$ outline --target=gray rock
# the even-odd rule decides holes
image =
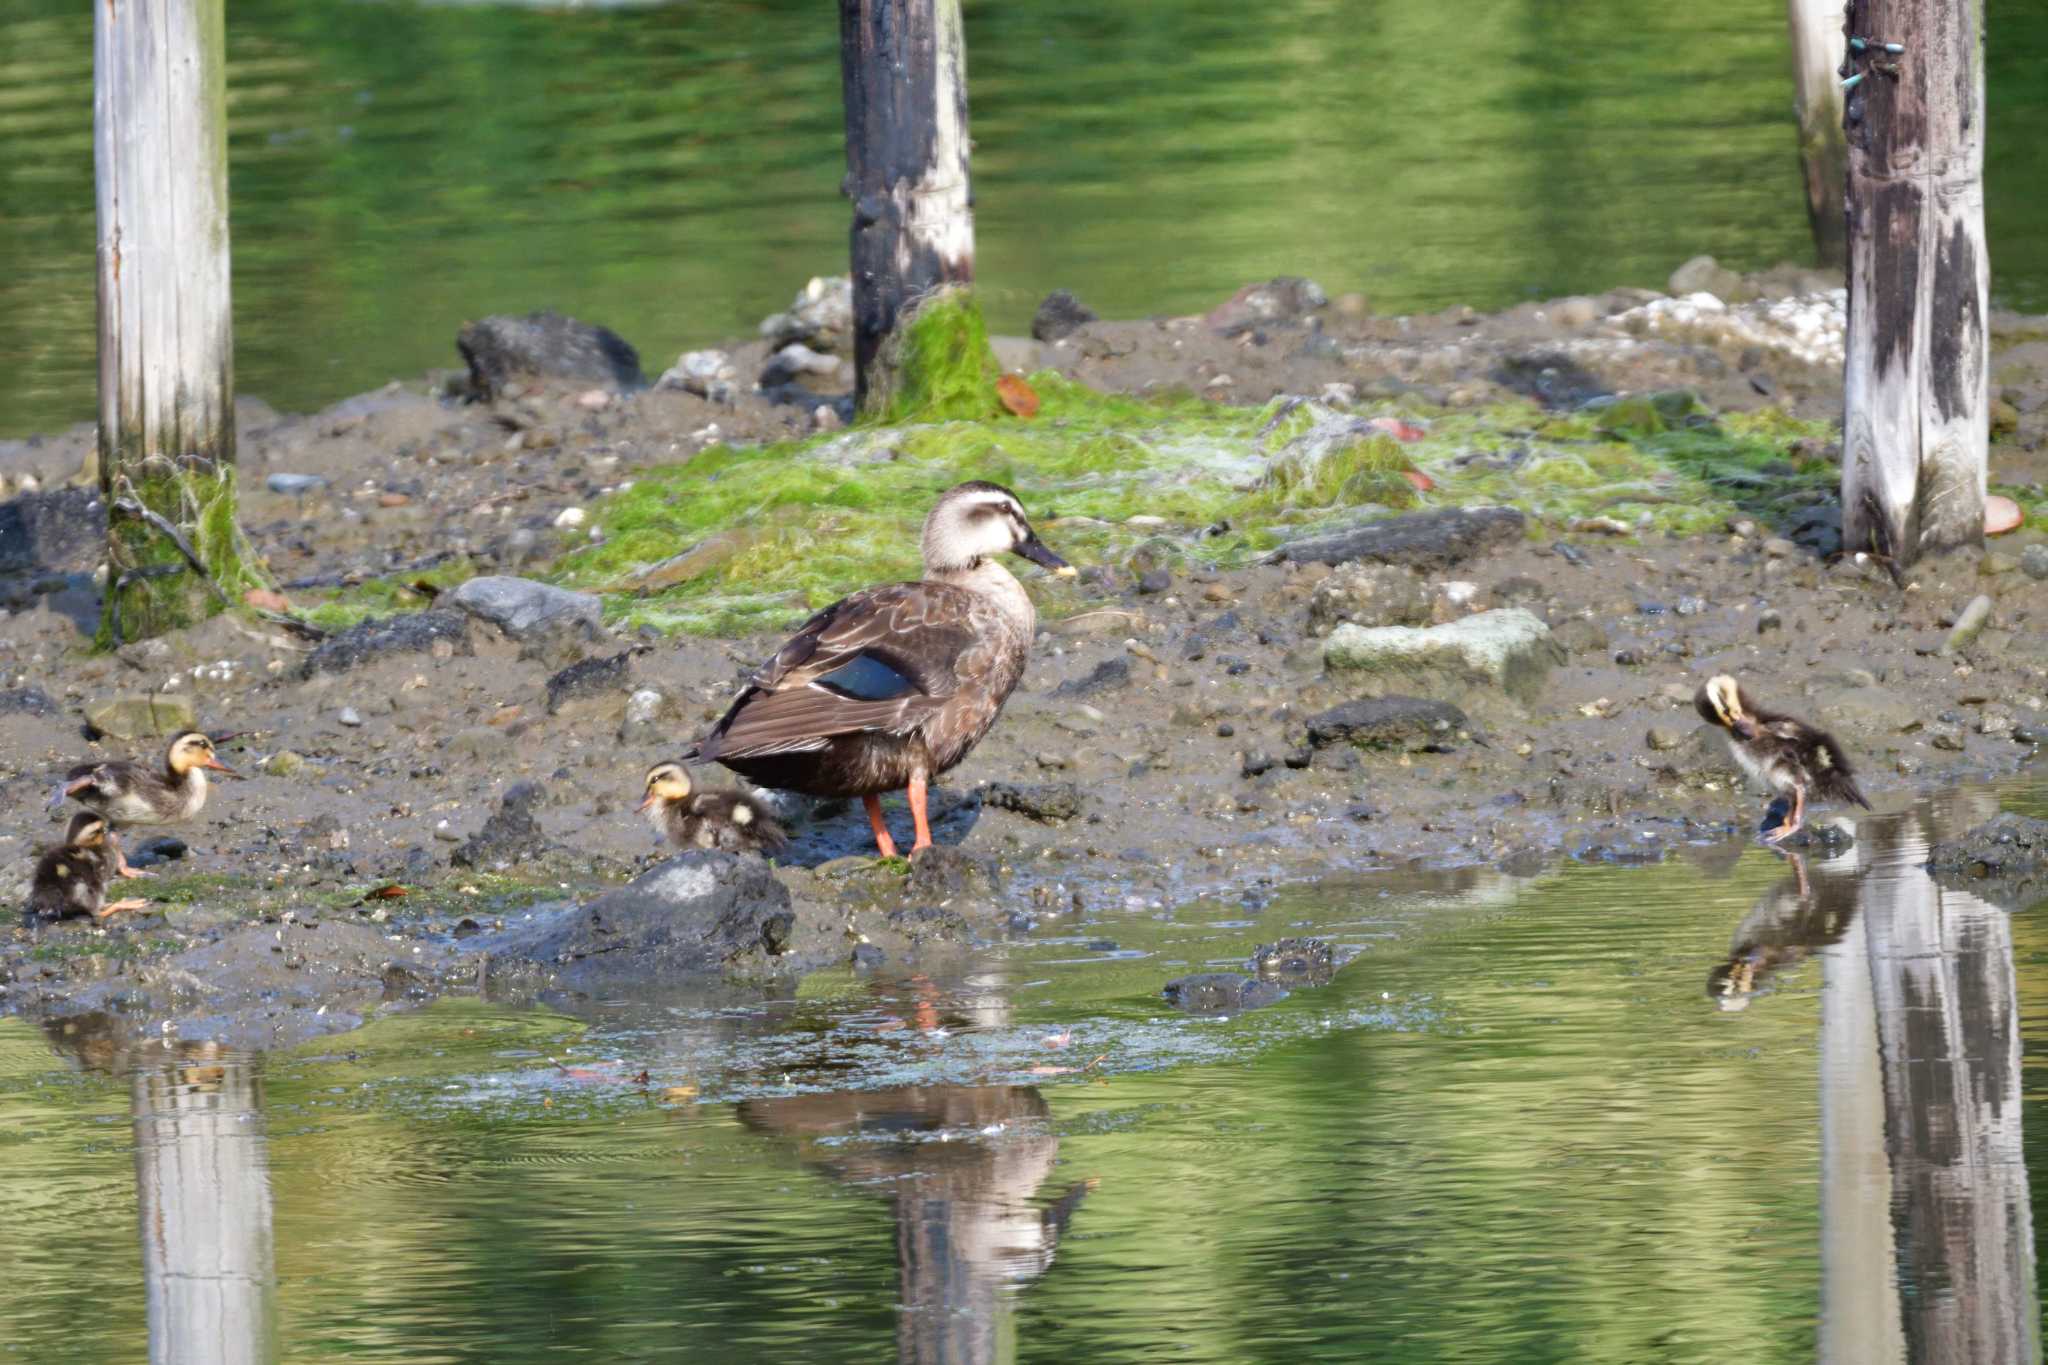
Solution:
[[[831,277],[814,277],[799,291],[788,310],[763,319],[759,332],[775,349],[797,341],[819,351],[844,352],[850,348],[853,328],[852,282],[849,275]]]
[[[631,660],[638,650],[628,649],[611,656],[593,656],[563,668],[549,678],[547,685],[547,710],[550,715],[559,713],[563,706],[574,701],[612,695],[627,690],[631,685]]]
[[[1124,687],[1130,682],[1131,667],[1127,658],[1117,657],[1101,661],[1086,676],[1061,683],[1051,695],[1055,697],[1079,697]]]
[[[1993,604],[1989,596],[1980,594],[1973,598],[1960,613],[1940,650],[1942,657],[1952,656],[1969,649],[1990,619]]]
[[[1083,797],[1076,783],[1066,781],[1022,784],[998,781],[984,784],[980,793],[984,805],[1021,814],[1043,823],[1060,824],[1078,817],[1083,811]]]
[[[1068,290],[1054,290],[1042,301],[1034,316],[1031,326],[1031,336],[1040,342],[1051,343],[1066,337],[1088,323],[1098,321],[1098,315]]]
[[[1307,726],[1309,742],[1317,748],[1346,743],[1365,748],[1410,750],[1443,748],[1457,741],[1470,722],[1463,711],[1451,703],[1408,696],[1389,696],[1344,702],[1309,719]]]
[[[322,673],[342,673],[389,654],[425,652],[444,642],[457,652],[470,653],[468,618],[458,612],[436,607],[435,609],[362,622],[322,642],[301,664],[300,674],[307,679]]]
[[[263,771],[269,775],[284,778],[296,776],[305,767],[305,759],[298,752],[288,749],[282,749],[271,755],[262,765]]]
[[[359,712],[352,706],[344,706],[340,710],[336,718],[339,724],[348,727],[357,727],[363,725],[363,719]]]
[[[1669,727],[1653,726],[1647,731],[1646,744],[1653,751],[1664,752],[1678,750],[1686,741],[1687,735]]]
[[[504,576],[485,576],[466,580],[446,598],[455,608],[495,625],[514,640],[525,640],[563,630],[581,630],[594,635],[602,626],[602,604],[598,597],[523,578]]]
[[[809,375],[829,379],[838,376],[843,363],[838,357],[816,351],[800,342],[790,342],[770,357],[758,380],[763,387],[785,384]]]
[[[1327,940],[1310,937],[1280,939],[1275,943],[1257,946],[1246,968],[1264,981],[1280,983],[1292,989],[1326,986],[1333,978],[1335,967],[1333,947]]]
[[[1328,304],[1328,296],[1316,282],[1300,277],[1278,277],[1271,280],[1242,287],[1231,299],[1206,314],[1207,324],[1226,335],[1232,335],[1265,325],[1300,321]]]
[[[1533,701],[1551,667],[1564,661],[1565,653],[1541,619],[1522,608],[1504,608],[1478,613],[1448,624],[1424,628],[1339,626],[1324,643],[1325,667],[1387,677],[1412,678],[1435,684],[1419,689],[1427,692],[1473,687],[1496,689],[1524,702]]]
[[[106,510],[95,488],[64,488],[24,493],[0,505],[0,573],[91,573],[105,556]]]
[[[1444,571],[1497,547],[1515,542],[1523,536],[1526,520],[1521,512],[1510,507],[1450,509],[1391,517],[1335,533],[1285,543],[1266,556],[1266,563],[1289,561],[1340,564],[1356,560],[1404,565],[1432,571]]]
[[[21,687],[0,689],[0,714],[25,714],[41,716],[55,715],[58,709],[57,704],[40,688],[30,684]]]
[[[1678,297],[1699,293],[1708,293],[1725,301],[1732,300],[1744,293],[1741,275],[1722,266],[1710,255],[1701,255],[1688,260],[1674,271],[1667,281],[1667,292]]]
[[[1930,849],[1926,867],[1943,884],[1962,886],[2010,911],[2023,911],[2048,893],[2048,821],[2011,812],[2006,812],[1956,838],[1938,842]]]
[[[771,966],[789,942],[794,920],[789,894],[762,860],[752,855],[694,851],[671,858],[592,902],[547,916],[475,945],[491,952],[495,975],[500,957],[520,958],[546,968],[553,983],[580,991],[626,982],[662,983],[680,975],[704,975],[737,965]]]
[[[666,738],[669,732],[670,710],[668,700],[660,691],[650,688],[642,688],[632,693],[628,699],[618,735],[621,743],[636,744],[652,743]]]
[[[282,495],[295,496],[306,495],[328,486],[329,480],[324,476],[285,472],[277,472],[266,476],[266,487],[271,491]]]
[[[725,401],[731,398],[737,373],[730,356],[723,350],[708,349],[685,352],[657,381],[657,388],[680,389],[717,401]]]
[[[480,869],[498,869],[513,866],[551,850],[552,846],[543,833],[532,812],[544,799],[545,789],[536,781],[520,781],[506,790],[497,808],[486,820],[481,830],[451,853],[452,866]]]
[[[117,698],[85,707],[85,717],[92,730],[99,734],[125,739],[168,737],[197,727],[196,712],[191,699],[178,693]]]
[[[1311,588],[1307,621],[1311,634],[1325,634],[1337,624],[1348,621],[1360,625],[1426,625],[1432,621],[1432,604],[1416,576],[1405,568],[1382,564],[1350,563],[1341,566]]]
[[[935,844],[912,856],[903,894],[907,901],[954,906],[964,903],[991,905],[1001,897],[1004,881],[1000,865],[993,859],[972,854],[952,845]]]
[[[1291,992],[1274,982],[1263,981],[1241,973],[1213,972],[1186,975],[1167,982],[1162,992],[1168,1002],[1185,1012],[1193,1014],[1213,1014],[1232,1013],[1270,1005],[1286,998]]]
[[[600,385],[621,392],[646,386],[636,350],[613,331],[544,310],[521,317],[493,316],[463,326],[455,342],[468,367],[468,394],[477,401],[490,401],[516,380],[531,379]]]
[[[2036,580],[2048,580],[2048,544],[2036,543],[2025,547],[2020,553],[2019,566],[2026,575]]]

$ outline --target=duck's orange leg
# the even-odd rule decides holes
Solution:
[[[880,854],[884,858],[897,857],[897,850],[883,818],[879,794],[867,794],[863,799]]]
[[[109,833],[108,840],[115,852],[117,865],[114,873],[122,879],[135,879],[151,877],[153,874],[131,866],[125,856],[125,852],[121,847],[118,837]]]
[[[132,911],[146,909],[151,904],[148,900],[140,898],[130,898],[106,904],[94,912],[94,918],[103,920],[123,911]]]
[[[918,851],[931,846],[933,842],[928,819],[928,782],[922,773],[915,773],[910,778],[907,795],[915,827],[915,839],[912,851],[913,855]]]

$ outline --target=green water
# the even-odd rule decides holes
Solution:
[[[1680,259],[1707,251],[1742,269],[1798,258],[1807,250],[1780,0],[1644,5],[1613,0],[1518,0],[1476,8],[1427,0],[1147,0],[1146,4],[966,3],[981,275],[998,327],[1020,331],[1045,291],[1067,286],[1113,317],[1205,309],[1251,278],[1303,272],[1392,313],[1662,282]],[[847,217],[833,10],[791,0],[719,0],[614,8],[232,1],[228,18],[232,222],[239,387],[288,409],[307,409],[429,367],[455,365],[452,337],[466,318],[550,306],[615,326],[658,373],[682,348],[747,332],[811,275],[845,269]],[[92,416],[94,252],[89,19],[64,0],[0,0],[0,437],[46,429]],[[2048,310],[2048,236],[2036,188],[2048,180],[2048,11],[2035,0],[1987,0],[1988,192],[1994,298],[2017,308]]]
[[[1961,1303],[2025,1341],[2037,1306],[2032,1192],[2048,1187],[2048,919],[1934,887],[1918,869],[1929,836],[1985,817],[1989,799],[1972,793],[1867,823],[1856,851],[1794,864],[1758,849],[1698,848],[1659,868],[1351,881],[1280,893],[1262,904],[1118,910],[927,976],[810,979],[795,995],[713,1007],[687,993],[560,1014],[448,1003],[282,1055],[252,1058],[0,1023],[1,1352],[40,1362],[128,1360],[649,1361],[1303,1360],[1566,1362],[2021,1359],[1944,1335]],[[1331,984],[1237,1018],[1188,1019],[1155,995],[1166,976],[1239,960],[1252,943],[1306,931],[1356,953]],[[1741,993],[1709,992],[1731,959],[1753,969]],[[1913,1131],[1887,1141],[1888,1098]]]

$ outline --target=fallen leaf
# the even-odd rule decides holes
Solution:
[[[244,595],[245,603],[254,608],[276,612],[288,612],[292,609],[289,600],[280,593],[268,589],[254,588],[246,591]]]
[[[2024,520],[2022,510],[2014,500],[2000,495],[1988,495],[1985,500],[1985,534],[1990,535],[2004,534],[2018,528]]]
[[[678,1102],[695,1098],[699,1092],[697,1086],[685,1084],[667,1087],[661,1091],[660,1098],[665,1101]]]
[[[1390,435],[1403,442],[1411,442],[1423,439],[1428,434],[1426,429],[1397,417],[1382,416],[1369,419],[1368,425],[1374,429]]]
[[[365,893],[361,900],[365,903],[375,900],[387,900],[401,898],[409,895],[408,888],[398,884],[388,884]]]
[[[502,707],[488,719],[487,725],[495,727],[507,725],[518,719],[522,713],[522,709],[520,705],[515,704]]]
[[[1004,374],[998,380],[996,386],[998,397],[1005,409],[1017,416],[1027,419],[1034,417],[1040,409],[1039,397],[1028,383],[1020,375]]]
[[[1401,474],[1418,492],[1427,493],[1434,490],[1435,486],[1434,481],[1426,474],[1413,468],[1401,470]]]
[[[407,494],[396,492],[386,492],[378,495],[377,502],[380,507],[387,508],[394,508],[403,507],[411,503],[411,499]]]

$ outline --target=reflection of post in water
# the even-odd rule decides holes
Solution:
[[[52,1045],[83,1069],[130,1077],[140,1234],[152,1365],[257,1365],[275,1358],[273,1218],[260,1074],[253,1058],[225,1052],[215,1044],[137,1041],[124,1023],[102,1013],[45,1022],[44,1030]]]
[[[1895,866],[1863,880],[1869,963],[1883,1065],[1886,1136],[1891,1159],[1906,1339],[1911,1359],[1940,1362],[2038,1360],[2038,1314],[2028,1182],[2022,1147],[2019,1014],[2010,922],[2006,912],[1968,893],[1941,888],[1923,869]],[[1887,842],[1892,852],[1907,844],[1915,864],[1925,855],[1917,821],[1908,815]]]
[[[908,1362],[983,1362],[997,1359],[1008,1309],[1003,1286],[1036,1278],[1050,1266],[1059,1234],[1093,1182],[1077,1183],[1049,1208],[1032,1201],[1056,1162],[1058,1139],[1045,1126],[1049,1107],[1033,1088],[934,1086],[870,1092],[844,1092],[748,1101],[739,1106],[739,1118],[750,1128],[799,1140],[802,1159],[844,1184],[885,1186],[894,1196],[903,1309],[899,1321],[899,1359]],[[942,1132],[960,1134],[961,1141],[918,1140]],[[817,1141],[827,1137],[856,1139],[828,1147]]]
[[[2037,1360],[2038,1321],[2028,1184],[2021,1143],[2019,1010],[2008,916],[1976,896],[1941,888],[1922,868],[1927,842],[1919,815],[1863,819],[1852,851],[1795,869],[1746,919],[1731,966],[1717,970],[1724,1002],[1809,951],[1820,948],[1826,975],[1822,1011],[1822,1214],[1824,1274],[1820,1356],[1824,1362],[2000,1362]]]

